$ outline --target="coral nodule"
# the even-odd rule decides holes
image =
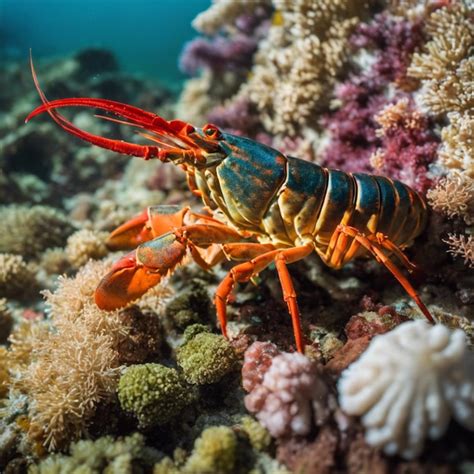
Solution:
[[[425,438],[438,439],[443,435],[452,416],[461,424],[470,429],[474,429],[474,356],[468,352],[465,332],[458,330],[452,331],[440,324],[431,326],[423,321],[410,321],[385,334],[376,336],[361,357],[344,371],[339,382],[340,405],[347,414],[361,416],[362,423],[366,429],[366,440],[370,445],[382,447],[387,454],[398,454],[407,459],[415,458],[422,452]]]
[[[138,420],[140,426],[144,428],[166,423],[174,417],[186,406],[191,403],[194,398],[193,392],[175,369],[166,367],[160,364],[150,363],[146,364],[130,366],[121,377],[118,386],[118,396],[121,406],[125,411],[133,413]]]
[[[205,332],[200,332],[185,343],[177,352],[177,362],[183,371],[184,376],[189,383],[196,384],[210,384],[218,382],[222,377],[234,369],[237,361],[236,355],[232,347],[227,340],[221,336]]]

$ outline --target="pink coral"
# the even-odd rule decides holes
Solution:
[[[245,398],[245,405],[248,410],[256,414],[257,419],[266,427],[272,436],[279,437],[294,435],[305,435],[310,432],[313,422],[313,414],[320,417],[323,403],[327,396],[327,388],[321,377],[317,364],[300,353],[282,353],[273,357],[268,367],[269,358],[274,354],[275,347],[257,345],[253,344],[246,353],[244,368],[254,365],[257,370],[247,371],[243,374],[245,388],[252,390]]]

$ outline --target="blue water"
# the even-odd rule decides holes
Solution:
[[[211,0],[0,0],[0,60],[6,58],[27,61],[29,48],[32,48],[35,59],[47,57],[60,57],[71,54],[81,48],[93,46],[107,48],[115,53],[124,71],[136,73],[158,79],[164,83],[178,84],[183,78],[177,67],[177,60],[183,44],[198,34],[191,28],[191,22],[194,17],[209,6]]]

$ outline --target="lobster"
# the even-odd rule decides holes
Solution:
[[[226,302],[236,283],[249,281],[274,261],[291,318],[297,351],[303,352],[304,344],[296,295],[287,265],[316,252],[327,266],[338,269],[356,257],[371,255],[388,269],[413,299],[427,319],[434,324],[433,318],[408,280],[393,261],[394,257],[411,272],[415,267],[402,252],[423,231],[427,218],[427,209],[424,199],[407,185],[385,177],[327,169],[316,164],[283,154],[272,148],[247,138],[226,133],[210,123],[200,129],[180,120],[168,121],[153,113],[116,101],[94,98],[73,98],[48,101],[41,90],[31,61],[34,82],[43,103],[29,114],[25,121],[45,112],[65,131],[92,144],[127,155],[173,163],[183,169],[193,193],[201,198],[208,213],[197,213],[188,208],[180,209],[174,206],[152,206],[111,233],[107,243],[110,249],[133,250],[115,263],[96,289],[95,302],[103,310],[114,310],[125,306],[138,298],[176,268],[188,254],[202,267],[207,270],[226,258],[240,262],[231,269],[217,288],[214,300],[222,334],[227,337]],[[119,118],[101,116],[107,119],[139,128],[151,144],[144,145],[101,137],[78,128],[57,111],[64,107],[89,107],[112,113]]]

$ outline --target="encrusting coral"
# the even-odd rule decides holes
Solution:
[[[253,370],[249,370],[246,365],[255,366],[255,358],[263,357],[262,362],[267,358],[268,350],[263,343],[256,342],[246,351],[243,372],[243,383],[245,388],[251,392],[245,397],[245,405],[248,410],[256,414],[257,419],[265,426],[273,437],[281,437],[287,435],[307,435],[310,431],[313,424],[312,416],[316,422],[320,422],[324,417],[324,412],[328,394],[328,390],[316,363],[299,353],[283,353],[276,355],[263,375],[259,375],[260,384],[254,380],[249,384],[244,376],[253,374]]]
[[[64,245],[68,236],[73,232],[74,228],[64,214],[58,210],[45,206],[29,206],[9,205],[11,206],[0,206],[0,252],[19,254],[26,258],[35,257],[42,253],[45,249]]]
[[[202,385],[203,384],[209,384],[218,382],[224,376],[235,368],[237,360],[236,355],[231,345],[224,337],[206,332],[200,332],[183,344],[177,351],[177,362],[183,372],[184,376],[189,383]]]
[[[130,366],[120,378],[118,389],[118,396],[122,409],[133,414],[138,420],[140,426],[144,428],[166,423],[179,414],[185,406],[189,405],[194,399],[193,392],[176,369],[153,363],[140,365]]]
[[[405,322],[388,333],[376,336],[361,357],[343,372],[338,384],[341,408],[348,414],[361,416],[362,423],[366,429],[366,440],[370,445],[382,447],[387,454],[399,454],[408,460],[421,454],[426,436],[436,440],[443,435],[452,416],[461,424],[474,431],[474,355],[468,351],[465,333],[460,330],[450,331],[446,326],[440,325],[431,326],[423,321]]]

